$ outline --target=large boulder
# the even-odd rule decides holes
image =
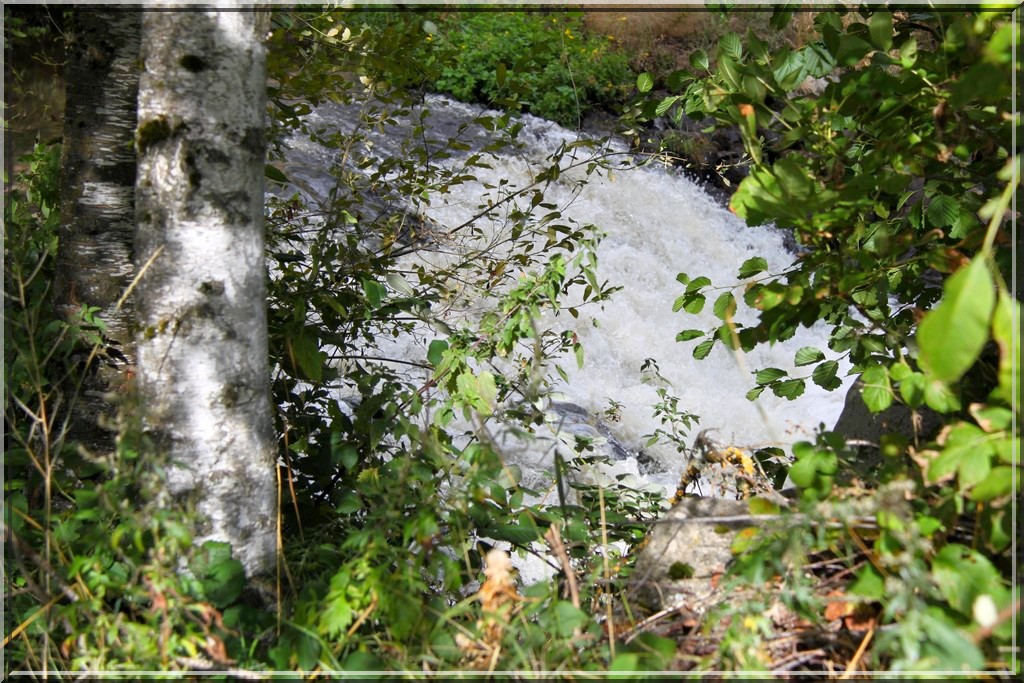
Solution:
[[[631,588],[632,597],[642,606],[654,610],[671,608],[683,605],[691,614],[702,614],[728,597],[719,587],[719,580],[733,558],[731,547],[738,533],[745,528],[759,524],[770,518],[749,514],[748,501],[719,498],[685,497],[658,520],[638,556]]]
[[[848,440],[862,441],[877,445],[882,435],[896,433],[912,439],[916,436],[922,439],[930,438],[942,424],[942,417],[928,408],[913,410],[902,404],[894,403],[888,408],[876,414],[869,411],[862,397],[863,381],[858,378],[848,391],[844,407],[832,431],[842,434]]]

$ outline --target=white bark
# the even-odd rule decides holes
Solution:
[[[269,388],[262,204],[263,196],[265,85],[265,14],[253,12],[146,12],[143,23],[143,66],[139,94],[136,266],[140,268],[153,259],[139,283],[138,380],[147,429],[173,461],[168,471],[170,491],[193,501],[201,518],[197,544],[209,539],[228,541],[250,575],[270,569],[275,555],[275,452]]]

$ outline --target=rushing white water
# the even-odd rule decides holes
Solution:
[[[753,384],[752,371],[775,366],[798,376],[808,374],[793,366],[794,351],[805,345],[825,349],[826,328],[801,328],[793,339],[740,356],[718,343],[708,358],[698,361],[691,356],[696,342],[676,343],[675,336],[682,328],[710,329],[718,325],[710,306],[721,289],[709,294],[706,308],[699,316],[672,312],[672,303],[685,289],[675,278],[679,272],[708,276],[716,287],[734,286],[739,308],[734,318],[741,323],[752,323],[756,317],[742,302],[742,283],[735,279],[740,264],[752,256],[764,256],[773,272],[779,272],[794,260],[776,229],[748,227],[690,180],[672,169],[648,167],[595,176],[576,197],[571,174],[546,188],[546,201],[559,205],[569,220],[598,226],[606,235],[599,247],[599,279],[624,288],[603,305],[582,307],[579,318],[549,315],[540,323],[556,329],[573,329],[585,348],[585,365],[578,370],[574,358],[561,362],[570,379],[557,387],[564,399],[598,416],[614,402],[619,406],[619,419],[606,423],[613,436],[635,454],[641,450],[657,464],[641,475],[635,458],[626,458],[614,471],[630,472],[666,489],[674,484],[685,464],[674,448],[660,444],[646,449],[645,438],[661,425],[652,408],[659,399],[655,385],[642,381],[640,369],[646,359],[654,359],[682,409],[700,416],[698,429],[713,429],[718,440],[746,447],[785,446],[810,435],[820,423],[831,426],[841,412],[845,391],[826,392],[808,381],[804,395],[792,401],[764,393],[756,405],[744,397]],[[478,181],[460,185],[417,210],[446,226],[458,225],[472,216],[501,180],[520,188],[530,183],[542,160],[562,143],[574,140],[577,135],[539,118],[523,116],[522,148],[495,161],[491,170],[475,169]],[[480,108],[439,98],[429,98],[433,124],[450,130],[482,113]],[[507,458],[522,467],[528,481],[532,470],[550,468],[550,448],[509,447]],[[434,332],[382,342],[388,355],[423,358],[425,343],[438,335]],[[328,106],[313,114],[315,123],[339,126],[352,117]],[[380,154],[395,154],[396,147],[392,138],[374,139]],[[308,175],[304,180],[318,194],[324,192],[325,181]],[[437,254],[419,253],[409,258],[423,263],[438,259]],[[294,137],[292,146],[310,153],[309,143]]]

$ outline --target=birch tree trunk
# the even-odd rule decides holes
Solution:
[[[210,539],[229,542],[250,575],[268,571],[275,557],[275,452],[270,401],[264,258],[263,205],[265,86],[265,37],[268,15],[249,11],[150,11],[143,18],[143,66],[139,94],[136,266],[145,269],[138,286],[138,384],[146,431],[169,459],[169,489],[180,499],[191,500],[200,516],[197,543]]]
[[[135,129],[138,86],[138,64],[142,14],[136,10],[75,8],[72,21],[75,39],[69,46],[65,71],[66,92],[61,175],[61,218],[55,288],[58,311],[65,320],[73,321],[83,305],[100,309],[96,316],[106,324],[106,336],[127,360],[117,364],[97,363],[96,372],[84,376],[66,437],[97,453],[113,450],[113,432],[102,424],[111,404],[106,398],[109,392],[123,390],[130,376],[128,369],[134,357],[131,300],[118,309],[117,303],[133,278],[132,253],[136,159],[132,144]]]

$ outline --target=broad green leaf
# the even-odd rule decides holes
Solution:
[[[755,387],[748,391],[745,396],[747,400],[751,400],[752,401],[759,397],[762,392],[767,388],[767,385],[761,385],[756,387]]]
[[[818,41],[805,46],[802,51],[802,56],[804,65],[809,75],[816,78],[820,78],[832,73],[836,66],[836,61],[832,54],[822,42]]]
[[[872,44],[880,50],[887,51],[892,47],[892,15],[887,12],[874,12],[869,21],[869,33]]]
[[[1013,415],[1013,413],[1010,409],[1000,406],[988,406],[980,404],[972,404],[969,408],[969,412],[981,428],[988,433],[1000,432],[1010,429]]]
[[[694,295],[685,295],[687,300],[683,303],[683,309],[687,312],[693,314],[697,314],[701,312],[706,302],[706,297],[702,294],[698,294]]]
[[[443,359],[444,352],[449,348],[448,342],[444,340],[436,339],[430,342],[427,353],[427,359],[430,364],[436,368],[440,365]]]
[[[744,279],[765,271],[769,268],[766,259],[762,257],[752,257],[741,264],[738,275],[738,279]]]
[[[736,308],[736,301],[734,295],[730,292],[725,292],[717,298],[713,306],[713,312],[716,317],[724,321],[731,318],[735,314]]]
[[[995,452],[993,438],[975,425],[967,423],[959,423],[949,433],[942,451],[929,465],[928,475],[931,480],[938,481],[956,472],[959,474],[961,487],[965,489],[987,476],[991,466],[991,459]]]
[[[284,185],[290,184],[290,181],[286,175],[278,168],[270,164],[265,164],[265,177],[273,182]]]
[[[765,385],[788,376],[788,373],[782,369],[770,367],[757,371],[755,375],[755,381],[760,385]]]
[[[640,664],[640,655],[635,653],[628,653],[618,652],[608,668],[608,672],[629,672],[634,674],[641,669]]]
[[[707,276],[699,276],[688,283],[686,287],[686,293],[693,293],[702,288],[711,284],[712,282]]]
[[[917,332],[917,339],[920,350],[919,361],[923,369],[932,376],[944,382],[956,382],[976,360],[989,336],[989,325],[995,302],[992,280],[985,259],[977,256],[969,265],[960,269],[947,280],[944,287],[944,296],[937,308],[925,315]]]
[[[362,282],[364,294],[369,305],[374,309],[379,307],[382,301],[387,295],[386,289],[379,283],[371,279],[364,279]]]
[[[387,283],[397,292],[405,296],[411,297],[415,295],[415,291],[411,284],[400,274],[392,272],[387,274],[386,279]]]
[[[1020,436],[1016,436],[1008,437],[997,440],[995,444],[995,448],[996,454],[1000,461],[1015,466],[1020,463],[1021,441]]]
[[[692,354],[695,359],[701,360],[707,357],[715,343],[716,339],[709,339],[702,342],[695,347]]]
[[[653,78],[650,73],[644,72],[639,74],[636,81],[636,88],[642,93],[649,92],[652,88],[654,83]]]
[[[742,59],[742,43],[738,34],[730,32],[721,38],[718,46],[720,53],[738,62]]]
[[[788,91],[794,88],[804,81],[807,75],[802,52],[798,51],[792,51],[787,48],[783,48],[783,52],[773,61],[772,69],[775,80],[782,89]]]
[[[925,390],[927,379],[923,373],[914,372],[900,380],[899,389],[901,397],[908,407],[916,409],[922,406],[925,401]]]
[[[780,186],[790,200],[801,201],[808,199],[814,191],[815,187],[813,182],[804,170],[793,157],[787,156],[777,161],[773,167],[774,174],[778,179]]]
[[[684,342],[705,336],[705,332],[698,329],[687,329],[689,330],[684,330],[677,334],[676,339],[677,342]]]
[[[960,206],[955,198],[945,195],[938,195],[932,198],[925,211],[925,215],[931,227],[946,227],[954,225],[958,220],[960,212]]]
[[[1007,466],[998,466],[991,469],[985,478],[977,483],[971,490],[969,495],[970,499],[979,502],[986,502],[1008,496],[1012,491],[1015,478],[1018,491],[1020,487],[1020,476],[1014,472],[1014,468]]]
[[[327,354],[320,353],[317,339],[305,333],[301,333],[293,337],[288,338],[287,343],[292,359],[296,368],[305,378],[314,382],[321,382],[323,375],[323,364]]]
[[[835,389],[841,386],[842,382],[837,376],[839,365],[837,361],[826,361],[817,366],[812,373],[812,379],[814,383],[823,388],[830,391]]]
[[[961,404],[957,394],[952,390],[948,384],[937,380],[928,381],[926,377],[924,387],[924,400],[926,405],[933,410],[940,413],[952,413],[960,410]]]
[[[967,633],[938,608],[930,608],[919,618],[921,632],[924,636],[921,648],[921,659],[915,664],[922,669],[938,672],[963,671],[978,671],[985,668],[985,656],[979,647],[973,643]]]
[[[484,414],[488,415],[492,413],[497,397],[497,390],[494,375],[487,371],[481,371],[478,377],[478,384],[480,397],[486,406],[486,410],[480,411]]]
[[[709,71],[709,60],[708,56],[704,50],[698,49],[690,53],[689,60],[690,63],[694,68]]]
[[[340,514],[352,514],[363,508],[363,504],[359,495],[353,491],[348,491],[341,495],[337,500],[334,507],[334,511]]]
[[[655,116],[663,116],[673,105],[681,99],[681,96],[670,96],[662,99],[658,104],[655,110]]]
[[[1002,588],[1002,580],[999,573],[989,560],[979,553],[959,544],[951,543],[942,547],[932,561],[932,577],[951,607],[965,616],[971,616],[974,602],[978,595],[997,591]]]
[[[992,335],[1000,350],[998,377],[998,387],[993,392],[994,398],[1008,405],[1015,405],[1019,411],[1021,404],[1021,378],[1020,373],[1021,365],[1020,340],[1021,304],[1000,290],[992,322]],[[1016,397],[1013,394],[1013,386],[1017,391]]]
[[[480,535],[486,537],[496,540],[506,541],[518,545],[526,545],[530,543],[541,539],[542,533],[536,525],[532,524],[498,524],[490,525],[479,530]]]
[[[571,636],[576,629],[581,628],[589,621],[590,617],[580,609],[576,607],[571,603],[566,601],[557,601],[553,606],[548,613],[554,622],[552,625],[555,633],[562,637],[566,637]]]
[[[806,366],[824,360],[825,356],[817,347],[801,347],[795,354],[795,366]]]
[[[771,385],[772,392],[777,396],[785,398],[789,400],[794,400],[803,394],[805,389],[805,380],[801,379],[792,379]]]
[[[870,601],[876,601],[881,599],[884,594],[884,581],[871,564],[866,564],[858,573],[857,578],[849,588],[848,593],[860,596]]]
[[[867,368],[860,378],[863,383],[861,394],[865,404],[872,413],[882,412],[892,404],[894,398],[887,371],[884,367],[877,365]]]

